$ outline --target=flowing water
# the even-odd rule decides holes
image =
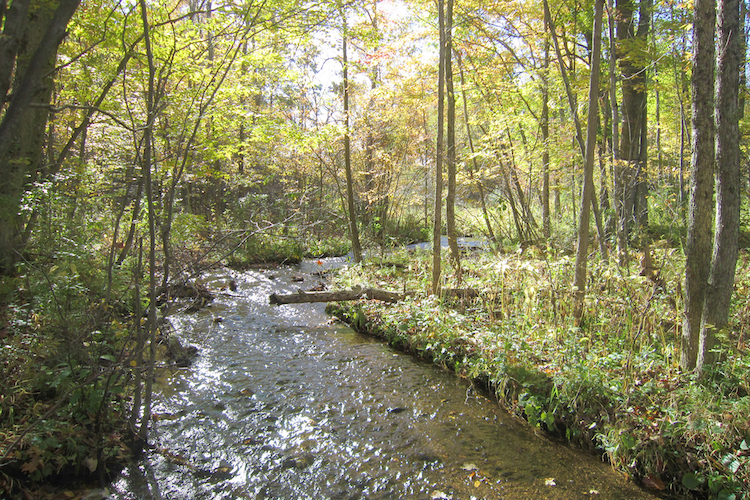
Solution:
[[[270,306],[267,299],[272,292],[287,293],[310,288],[320,280],[309,273],[337,262],[328,261],[265,271],[219,271],[205,280],[213,290],[234,279],[237,291],[223,291],[210,307],[194,314],[176,314],[170,318],[181,340],[201,349],[199,357],[189,369],[165,370],[158,380],[151,440],[156,447],[141,462],[128,467],[113,485],[115,499],[212,499],[217,498],[304,499],[412,498],[503,499],[650,498],[594,457],[551,442],[474,390],[469,383],[442,369],[394,351],[380,342],[329,321],[322,304]]]

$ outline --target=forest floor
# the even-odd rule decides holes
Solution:
[[[574,257],[550,254],[534,247],[505,256],[482,252],[463,255],[459,272],[445,264],[445,289],[473,290],[463,298],[438,299],[430,293],[431,253],[399,251],[385,258],[341,270],[333,279],[332,288],[371,287],[414,294],[394,304],[372,300],[330,304],[329,311],[359,330],[378,336],[400,349],[417,354],[489,388],[506,408],[551,433],[603,456],[618,470],[623,471],[644,487],[672,498],[749,499],[750,495],[750,353],[746,341],[750,319],[750,276],[747,253],[740,256],[731,324],[721,336],[721,362],[699,379],[680,372],[681,285],[684,262],[680,252],[665,246],[652,249],[651,261],[635,255],[630,267],[598,261],[589,263],[589,287],[583,321],[578,327],[573,317],[571,288]]]

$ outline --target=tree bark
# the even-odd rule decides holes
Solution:
[[[717,333],[727,325],[735,277],[740,220],[741,188],[739,134],[739,88],[741,49],[740,11],[739,0],[720,0],[718,14],[718,46],[722,48],[718,55],[716,99],[716,217],[712,260],[704,302],[699,345],[699,353],[696,366],[698,373],[716,362],[717,354],[714,350],[718,343]]]
[[[0,123],[0,180],[0,238],[0,273],[10,274],[14,273],[17,254],[22,247],[21,222],[18,214],[21,199],[39,165],[44,145],[44,135],[48,117],[48,109],[52,93],[52,79],[57,51],[66,33],[67,26],[81,0],[63,0],[51,3],[38,2],[29,6],[26,18],[20,23],[20,17],[25,8],[23,0],[17,6],[20,11],[16,11],[14,1],[6,19],[3,35],[7,34],[9,38],[4,37],[0,63],[0,77],[5,79],[4,87],[8,84],[8,69],[13,74],[12,95]],[[16,31],[23,28],[23,34],[20,42]],[[18,20],[20,25],[8,24],[11,18]]]
[[[647,41],[651,0],[639,0],[638,24],[634,23],[635,7],[635,0],[618,0],[616,8],[617,12],[617,58],[621,72],[622,106],[619,158],[615,166],[615,201],[618,205],[619,223],[619,235],[618,244],[621,261],[627,261],[627,246],[633,224],[645,227],[648,212],[646,202],[647,187],[646,182],[646,164],[647,156],[646,133],[647,102],[645,65],[639,61],[643,59],[636,48],[642,42],[644,48]]]
[[[680,364],[683,370],[692,370],[696,368],[698,357],[702,315],[708,279],[712,249],[712,233],[715,150],[714,93],[714,41],[716,9],[714,0],[695,0],[693,32],[692,115],[692,129],[691,188],[686,245],[686,254],[683,321]]]

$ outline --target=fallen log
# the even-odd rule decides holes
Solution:
[[[364,289],[358,288],[357,289],[337,291],[321,292],[307,292],[300,290],[296,293],[288,294],[271,294],[269,298],[271,305],[277,305],[297,303],[322,302],[343,301],[359,300],[365,298],[373,300],[380,300],[386,302],[396,302],[402,299],[409,294],[404,294],[371,288]]]

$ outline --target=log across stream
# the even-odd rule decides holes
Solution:
[[[322,302],[349,301],[364,299],[377,300],[388,302],[396,302],[413,295],[413,292],[400,293],[372,288],[355,288],[350,290],[328,291],[307,291],[299,290],[295,293],[285,294],[272,293],[269,297],[270,304],[275,305]],[[479,291],[472,289],[447,289],[442,291],[442,298],[471,298],[479,296]]]
[[[303,291],[299,289],[297,293],[285,294],[272,293],[269,297],[270,304],[276,305],[304,303],[359,300],[364,298],[372,300],[373,299],[388,302],[396,302],[402,299],[407,295],[394,292],[371,288],[362,289],[356,288],[351,290],[329,291]]]

